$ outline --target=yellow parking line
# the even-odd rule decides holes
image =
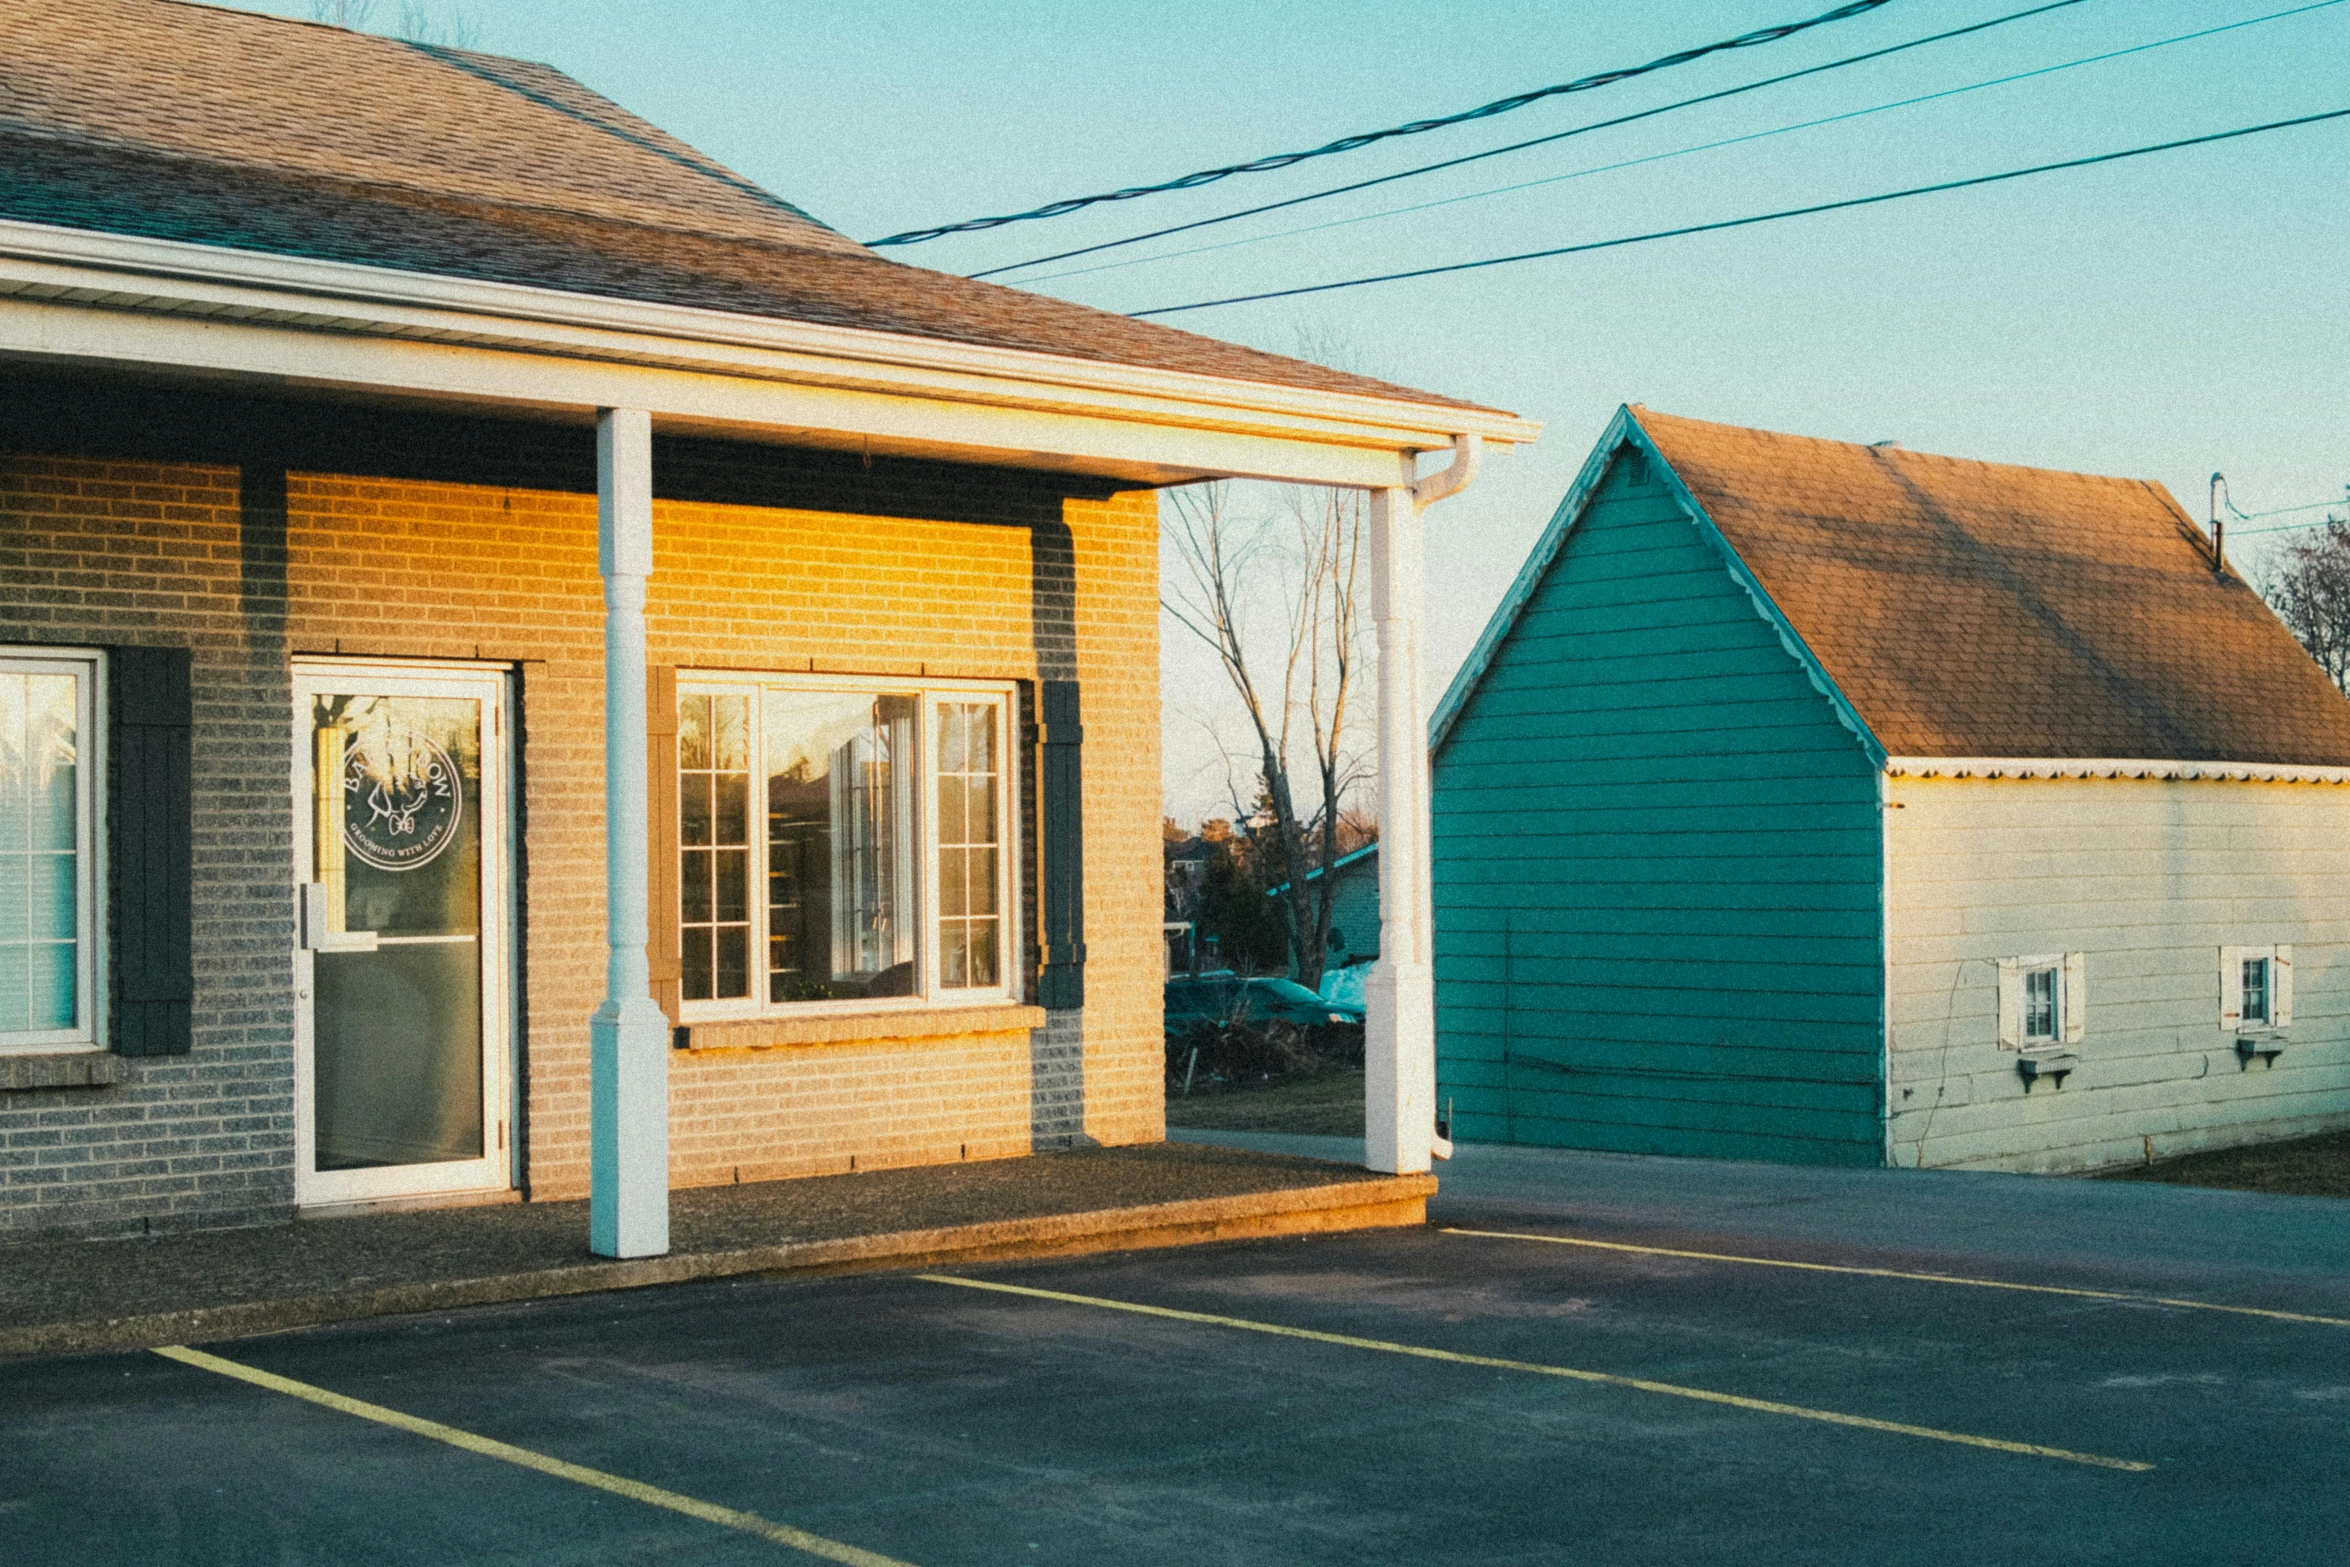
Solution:
[[[727,1508],[654,1486],[558,1459],[261,1370],[181,1345],[155,1348],[155,1354],[341,1412],[420,1435],[468,1451],[745,1533],[848,1567],[910,1567],[907,1563],[768,1520],[752,1513]]]
[[[1527,1373],[1634,1390],[1757,1412],[2129,1472],[2147,1472],[2154,1464],[1867,1417],[1576,1368],[1477,1355],[1231,1317],[954,1276],[916,1275],[923,1281],[1235,1329],[1454,1364]]]
[[[1664,1248],[1569,1237],[1448,1227],[1442,1233],[1461,1236],[1517,1240],[1618,1252],[1922,1282],[2100,1300],[2122,1301],[2250,1316],[2281,1321],[2350,1327],[2350,1319],[2124,1292],[2024,1283],[1949,1275]]]

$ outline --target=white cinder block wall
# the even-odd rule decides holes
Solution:
[[[2350,785],[2142,779],[1948,779],[1893,777],[1886,782],[1890,1164],[2063,1172],[2143,1159],[2149,1137],[2156,1155],[2303,1135],[2350,1123]],[[2054,952],[2085,953],[2079,1062],[2062,1086],[2024,1084],[2014,1051],[1998,1044],[1998,959]],[[2220,1019],[2220,946],[2293,946],[2293,1017],[2273,1064],[2244,1060]]]

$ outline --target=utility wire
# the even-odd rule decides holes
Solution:
[[[2350,496],[2346,498],[2246,513],[2235,507],[2231,499],[2225,503],[2237,519],[2246,521],[2313,510],[2326,510],[2343,518],[2350,518]],[[2281,524],[2263,528],[2236,530],[2235,537],[2248,537],[2327,526],[2338,519],[2335,515],[2314,521]]]
[[[1533,180],[1303,226],[1146,256],[1053,272],[1021,280],[1023,287],[1248,246],[1527,190],[1766,139],[2048,75],[2343,4],[2347,0],[2313,0],[2309,4],[2240,21],[1860,109]]]
[[[1854,18],[1889,4],[1892,0],[1846,0],[1845,4],[1809,19],[1774,25],[1664,56],[1641,65],[1618,68],[1501,99],[1466,111],[1345,137],[1315,148],[1195,172],[1164,182],[1057,201],[1029,211],[908,231],[867,242],[876,247],[919,243],[953,234],[986,230],[1014,223],[1060,216],[1096,205],[1199,187],[1238,175],[1274,171],[1316,158],[1349,152],[1393,138],[1415,135],[1503,114],[1552,97],[1583,92],[1693,62],[1718,53],[1772,43],[1818,27]]]
[[[2045,173],[2108,163],[2161,152],[2225,141],[2273,131],[2350,117],[2350,107],[2157,144],[1865,196],[1629,236],[1463,262],[1130,312],[1137,319],[1234,304],[1297,296],[1615,248],[1664,239],[1751,226],[1774,221],[1879,204],[1917,196],[1987,185]]]
[[[2299,512],[2345,506],[2345,499],[2338,499],[2270,509],[2249,513],[2243,511],[2235,505],[2231,496],[2227,496],[2223,484],[2222,489],[2223,501],[2230,513],[2239,520],[2250,521],[2262,518]]]
[[[2079,4],[2084,0],[2052,0],[2022,11],[1780,75],[1638,111],[1524,141],[1124,238],[1090,245],[970,274],[975,280],[1229,222],[1508,154],[1743,94],[1985,30]]]

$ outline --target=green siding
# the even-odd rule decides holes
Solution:
[[[1881,1163],[1883,969],[1880,841],[1874,765],[1707,535],[1654,476],[1633,484],[1619,462],[1606,474],[1456,717],[1433,764],[1438,1074],[1460,1138],[1623,1151],[1858,1165]]]
[[[1325,956],[1326,972],[1339,967],[1370,962],[1379,956],[1380,924],[1377,856],[1375,852],[1342,863],[1336,874],[1338,879],[1332,898],[1330,926],[1331,945]],[[1276,899],[1286,929],[1291,915],[1284,884],[1267,894]],[[1308,884],[1319,885],[1319,872]],[[1297,971],[1293,958],[1290,970],[1293,978]]]
[[[1378,861],[1375,853],[1340,870],[1338,889],[1332,901],[1332,926],[1341,943],[1340,961],[1357,964],[1377,957],[1379,951],[1380,913],[1378,894]]]

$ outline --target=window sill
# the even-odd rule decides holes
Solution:
[[[2047,1079],[2061,1090],[2064,1080],[2078,1065],[2078,1053],[2066,1046],[2042,1043],[2025,1046],[2017,1062],[2017,1069],[2025,1084],[2027,1093],[2038,1080]]]
[[[976,1034],[1017,1032],[1044,1026],[1048,1016],[1043,1008],[1021,1004],[959,1008],[943,1008],[829,1015],[800,1018],[767,1018],[682,1024],[675,1032],[677,1047],[692,1051],[743,1050],[874,1040],[909,1041]]]
[[[0,1055],[0,1092],[59,1088],[108,1086],[120,1080],[120,1056],[101,1050],[77,1050],[69,1052]]]
[[[2269,1063],[2285,1049],[2287,1041],[2283,1031],[2274,1029],[2241,1030],[2233,1042],[2238,1055],[2248,1061],[2256,1056]]]

